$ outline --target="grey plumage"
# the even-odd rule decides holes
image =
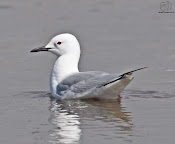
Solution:
[[[104,72],[96,71],[90,71],[88,72],[82,72],[75,74],[72,75],[63,80],[57,87],[57,94],[61,96],[63,96],[70,92],[73,93],[77,94],[81,94],[85,92],[95,88],[99,88],[107,83],[108,83],[113,80],[121,76],[117,74],[109,74]]]
[[[58,84],[57,89],[57,94],[61,97],[69,97],[69,95],[73,96],[74,95],[78,96],[78,95],[82,96],[90,93],[87,92],[98,91],[99,89],[103,89],[101,88],[106,87],[111,84],[110,88],[113,85],[120,85],[120,87],[116,88],[114,86],[114,90],[115,88],[117,92],[122,91],[126,86],[133,78],[133,77],[128,79],[128,77],[126,76],[130,76],[133,72],[146,68],[147,67],[142,67],[144,68],[141,68],[131,71],[121,74],[111,74],[104,72],[98,71],[94,71],[82,72],[74,74],[64,79],[62,82]],[[125,78],[129,80],[124,80]],[[105,90],[104,88],[103,90]],[[121,81],[122,80],[124,81]],[[112,89],[111,90],[112,92]]]

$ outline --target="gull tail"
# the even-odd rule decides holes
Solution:
[[[105,83],[98,87],[98,88],[102,88],[102,93],[100,94],[100,98],[109,99],[116,99],[118,96],[125,88],[133,79],[132,73],[146,68],[148,67],[144,67],[130,71],[127,72],[119,75],[119,76],[113,79],[112,80]]]
[[[148,67],[144,67],[140,68],[127,72],[120,75],[118,75],[120,76],[115,79],[101,86],[106,86],[107,85],[115,82],[124,78],[128,75],[132,75],[132,73],[146,68]]]

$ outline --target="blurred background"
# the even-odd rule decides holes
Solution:
[[[46,45],[50,40],[54,36],[61,33],[71,33],[77,37],[81,46],[81,57],[79,65],[80,71],[91,71],[95,70],[113,73],[121,73],[148,65],[148,69],[134,73],[135,78],[125,90],[132,91],[132,95],[141,95],[146,93],[146,97],[171,97],[171,100],[164,99],[165,103],[171,107],[166,108],[169,113],[169,125],[166,127],[169,132],[173,131],[171,124],[171,111],[174,107],[170,103],[174,100],[175,74],[175,67],[174,63],[175,59],[175,13],[160,13],[160,3],[165,1],[158,0],[154,1],[134,0],[135,1],[124,0],[91,0],[87,1],[71,0],[1,0],[0,3],[0,91],[0,114],[1,112],[0,133],[1,137],[0,142],[5,143],[49,143],[47,137],[50,130],[52,130],[52,124],[48,122],[46,117],[51,113],[48,109],[50,103],[49,98],[42,98],[30,99],[33,94],[42,95],[50,92],[49,87],[49,80],[50,72],[56,58],[54,55],[45,52],[41,53],[30,53],[30,50],[36,47]],[[163,129],[156,129],[153,134],[159,131],[165,131],[159,135],[169,139],[169,143],[173,138],[170,133],[167,137],[165,127],[160,127]],[[122,143],[143,143],[144,139],[139,139],[137,136],[131,140]],[[148,142],[160,143],[165,141],[160,141],[147,136]],[[125,102],[131,105],[129,109],[135,109],[132,100],[127,102],[127,91]],[[175,1],[169,1],[172,5],[171,12],[175,11]],[[151,125],[142,136],[149,135]],[[142,100],[136,100],[143,106],[147,106],[147,103],[142,102]],[[42,131],[39,125],[44,123],[46,128]],[[153,101],[152,106],[158,108],[157,99],[155,103]],[[146,116],[150,117],[160,112],[155,111],[153,114]],[[33,133],[37,134],[42,133],[33,138]],[[155,117],[156,121],[162,117]],[[112,140],[108,143],[114,143],[115,141]],[[138,141],[132,141],[138,138]],[[108,142],[103,139],[104,143]],[[32,130],[24,130],[27,128]],[[138,131],[143,131],[139,128]],[[88,140],[83,142],[88,143]]]

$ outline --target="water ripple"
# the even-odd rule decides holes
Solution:
[[[127,98],[131,97],[144,98],[174,98],[175,96],[174,94],[171,94],[166,92],[154,91],[150,91],[136,90],[125,90],[123,93],[124,97]]]

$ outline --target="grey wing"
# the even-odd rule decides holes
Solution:
[[[129,75],[136,71],[137,71],[147,68],[145,67],[137,69],[118,75],[120,74],[110,74],[103,72],[94,71],[90,72],[83,72],[72,75],[67,78],[60,83],[57,87],[57,94],[60,96],[68,96],[80,94],[84,93],[92,89],[96,88],[100,88],[109,84],[114,83],[119,80],[125,78],[125,76],[129,74]]]
[[[93,88],[97,88],[102,86],[119,77],[120,77],[120,75],[114,74],[110,74],[102,72],[98,72],[95,71],[91,72],[83,72],[75,74],[67,78],[60,83],[57,87],[57,94],[61,96],[63,96],[70,93],[74,95],[79,94],[81,94],[92,89]]]

